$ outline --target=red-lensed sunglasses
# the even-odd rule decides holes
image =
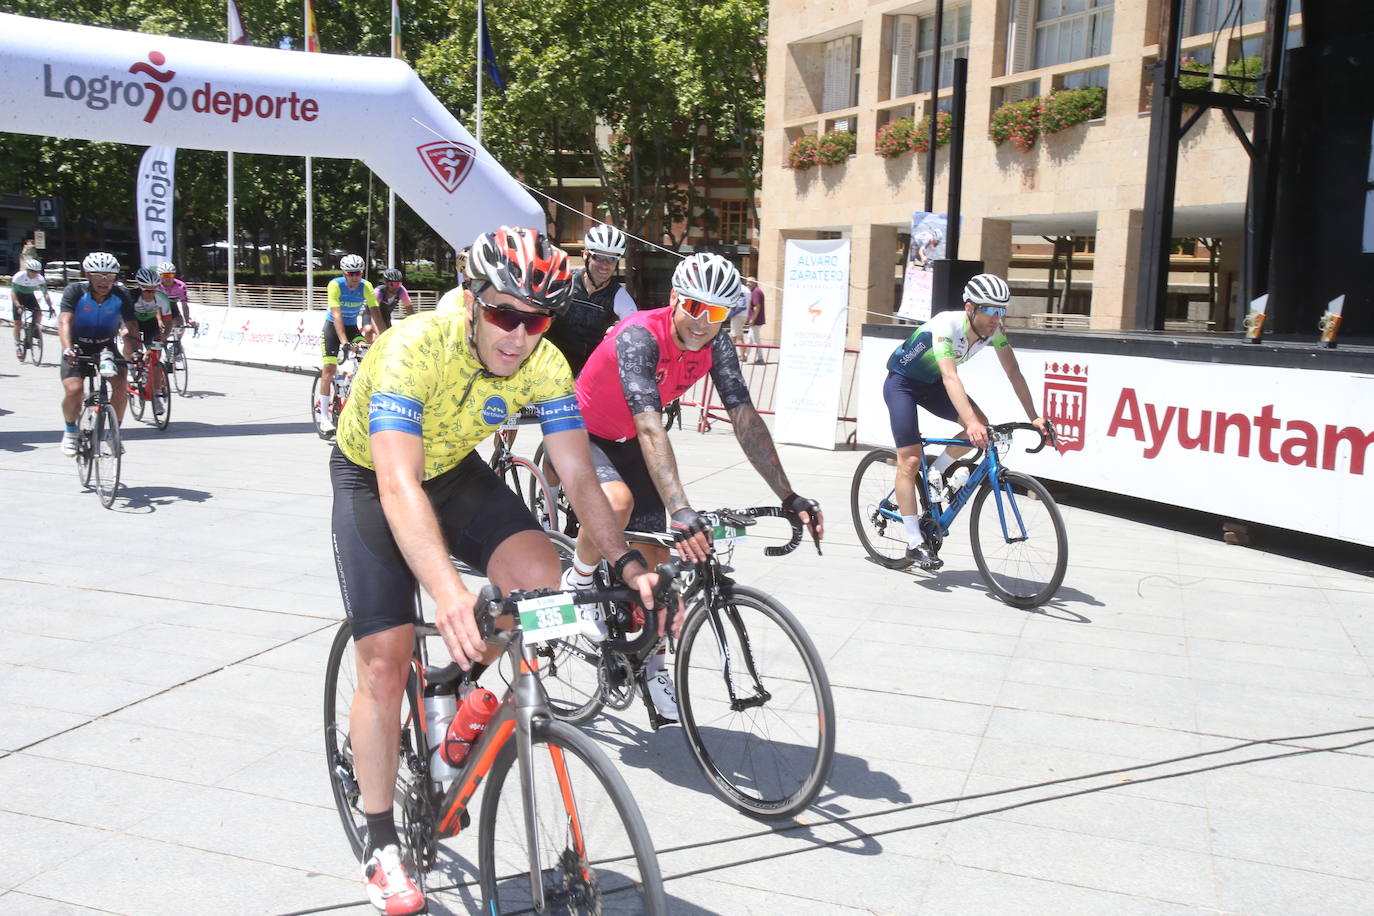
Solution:
[[[711,304],[690,298],[683,297],[679,299],[680,306],[693,318],[705,316],[707,321],[711,323],[719,323],[725,321],[729,314],[730,306]]]
[[[356,277],[361,276],[363,272],[361,271],[345,271],[345,276]]]
[[[519,326],[524,325],[527,334],[534,335],[541,334],[549,329],[554,316],[541,312],[528,312],[507,307],[497,306],[478,300],[478,304],[481,308],[481,313],[486,321],[505,332],[514,332]]]

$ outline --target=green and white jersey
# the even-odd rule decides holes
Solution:
[[[146,299],[139,293],[133,293],[133,304],[137,320],[141,322],[155,320],[159,314],[166,316],[172,314],[170,298],[160,290],[154,290],[153,299]]]
[[[949,310],[937,314],[920,326],[891,355],[887,364],[887,369],[916,381],[932,384],[941,382],[939,360],[952,357],[959,366],[964,363],[990,342],[995,350],[1011,346],[1001,325],[991,338],[978,338],[971,328],[965,310]]]

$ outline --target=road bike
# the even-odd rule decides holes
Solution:
[[[478,814],[478,874],[484,913],[667,913],[656,853],[636,801],[603,750],[591,739],[552,714],[538,672],[541,643],[587,626],[577,606],[607,600],[628,600],[639,593],[625,588],[562,592],[551,590],[516,592],[502,599],[492,585],[480,592],[477,620],[488,642],[503,643],[513,676],[496,712],[455,773],[439,755],[445,719],[426,714],[446,695],[448,716],[468,680],[457,664],[431,665],[427,640],[439,638],[435,626],[423,620],[417,590],[415,641],[401,715],[400,762],[394,794],[396,821],[404,844],[403,862],[420,885],[439,859],[440,843],[471,825],[470,804],[480,784],[486,785]],[[329,654],[324,695],[325,747],[333,796],[353,852],[361,858],[367,839],[360,789],[356,778],[348,718],[357,684],[355,650],[349,621],[339,627]],[[499,614],[514,615],[513,629],[496,631],[492,619]],[[657,601],[675,601],[669,584],[660,590]],[[660,566],[662,581],[668,583],[673,570]]]
[[[44,337],[37,309],[23,307],[22,323],[20,333],[20,343],[23,349],[21,360],[27,359],[33,366],[41,366],[44,346]]]
[[[129,406],[135,418],[142,421],[146,408],[151,405],[153,423],[160,430],[167,429],[170,421],[171,403],[171,387],[164,367],[168,361],[161,358],[163,345],[157,341],[148,341],[146,348],[147,355],[136,354],[130,362],[130,373],[128,381]]]
[[[168,331],[166,337],[164,361],[174,381],[177,393],[182,396],[186,396],[189,389],[189,363],[181,340],[186,326],[178,324],[171,327]]]
[[[79,355],[75,358],[80,364],[90,367],[86,379],[86,391],[78,421],[76,461],[77,472],[83,486],[95,489],[103,506],[109,508],[112,504],[119,485],[123,449],[121,443],[119,419],[110,399],[109,378],[98,370],[99,357]],[[116,367],[121,360],[115,359]]]
[[[928,470],[931,458],[925,454],[925,445],[973,446],[968,439],[922,438],[919,479],[916,488],[920,511],[920,527],[928,546],[936,555],[963,507],[972,499],[970,522],[971,547],[979,572],[991,592],[1009,605],[1025,608],[1037,607],[1053,597],[1065,577],[1068,550],[1066,529],[1060,511],[1048,490],[1030,475],[1008,469],[1003,462],[1017,430],[1030,430],[1040,437],[1037,445],[1025,451],[1034,454],[1055,441],[1052,426],[1046,434],[1027,422],[989,426],[990,448],[954,462],[944,474],[950,480],[958,469],[968,470],[968,479],[952,493],[932,493]],[[896,451],[883,448],[870,451],[858,464],[851,485],[851,512],[861,543],[872,559],[890,568],[905,568],[912,563],[907,558],[907,537],[894,490]]]
[[[831,690],[823,663],[806,631],[786,607],[764,592],[734,583],[728,563],[758,517],[781,517],[791,523],[792,537],[785,545],[765,547],[764,554],[775,557],[794,551],[803,539],[801,519],[779,506],[701,513],[714,534],[712,553],[706,561],[682,567],[681,577],[686,616],[675,654],[675,677],[680,720],[691,754],[715,792],[736,808],[758,818],[789,818],[812,804],[828,777],[834,756],[835,714]],[[555,715],[573,724],[586,723],[606,707],[623,711],[640,698],[655,729],[665,723],[649,698],[645,666],[658,641],[657,612],[638,609],[630,602],[611,603],[602,608],[607,634],[603,642],[582,633],[547,642],[537,650],[541,674]],[[627,541],[673,547],[672,535],[652,532],[626,532]],[[573,541],[560,535],[551,535],[566,567],[571,561]],[[609,573],[604,561],[595,576],[604,583]]]
[[[519,426],[531,422],[537,422],[537,416],[520,414],[509,419],[493,437],[493,451],[489,464],[501,479],[524,500],[531,513],[546,531],[557,531],[560,517],[559,492],[547,482],[538,462],[543,449],[542,441],[533,461],[514,455],[512,448]]]
[[[338,357],[337,370],[329,386],[328,405],[328,424],[324,423],[317,405],[320,384],[321,372],[318,368],[311,378],[310,414],[314,428],[319,437],[327,441],[333,441],[339,418],[348,399],[354,377],[370,345],[363,343],[341,345]]]

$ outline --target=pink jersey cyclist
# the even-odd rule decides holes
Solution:
[[[165,294],[171,302],[173,316],[189,323],[191,319],[189,311],[189,305],[187,297],[187,288],[184,282],[177,278],[175,267],[171,261],[159,263],[156,269],[159,275],[160,282],[157,289]]]
[[[751,399],[734,349],[727,335],[718,335],[708,347],[697,351],[680,349],[673,337],[672,307],[637,312],[619,322],[591,355],[576,383],[579,405],[591,436],[623,442],[636,436],[633,415],[648,410],[659,412],[709,372],[727,410]],[[623,392],[623,397],[617,397],[614,392]]]

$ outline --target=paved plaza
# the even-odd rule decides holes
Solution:
[[[990,597],[979,580],[962,523],[951,536],[939,575],[887,571],[867,561],[849,519],[849,485],[858,454],[783,447],[783,459],[798,492],[821,499],[829,522],[824,557],[807,547],[778,560],[747,549],[735,558],[741,581],[771,591],[795,612],[821,649],[834,690],[838,720],[836,765],[821,799],[794,823],[765,824],[737,814],[709,792],[675,727],[651,733],[642,709],[602,717],[589,727],[635,790],[658,850],[672,911],[680,914],[1369,913],[1374,910],[1374,588],[1368,553],[1322,563],[1317,541],[1298,556],[1223,544],[1214,529],[1162,523],[1159,515],[1067,494],[1070,566],[1060,597],[1037,612],[1013,609]],[[0,378],[0,915],[370,913],[329,791],[320,738],[324,658],[342,609],[329,550],[327,448],[310,430],[305,375],[193,362],[189,398],[175,398],[168,432],[129,419],[122,495],[105,511],[60,453],[57,368],[17,365],[7,353]],[[723,424],[711,433],[673,432],[687,490],[700,508],[767,502],[767,492]],[[450,842],[459,866],[432,876],[432,913],[474,913],[475,835]],[[516,451],[532,452],[538,436],[523,432]]]

